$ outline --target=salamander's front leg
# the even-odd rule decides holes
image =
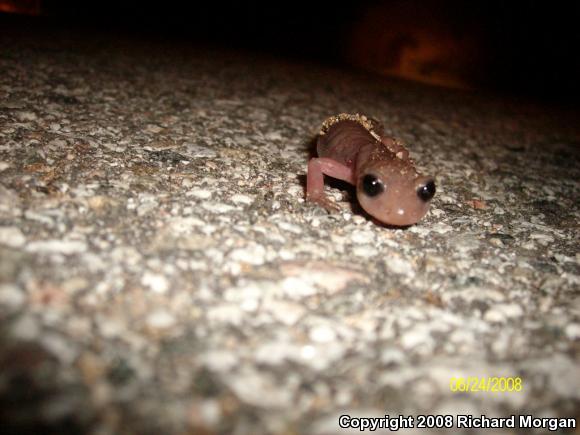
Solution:
[[[340,211],[339,206],[328,198],[324,193],[324,175],[326,175],[354,184],[352,169],[330,158],[312,158],[309,162],[308,166],[307,181],[307,200],[317,203],[326,209],[331,212]]]

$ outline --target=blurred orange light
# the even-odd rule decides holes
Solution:
[[[18,14],[39,15],[41,11],[41,0],[0,0],[0,12],[14,13]]]

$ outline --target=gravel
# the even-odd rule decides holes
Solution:
[[[580,407],[580,280],[579,223],[580,173],[578,113],[479,94],[433,88],[258,55],[111,38],[31,35],[0,38],[0,366],[0,416],[8,432],[181,434],[335,433],[341,413],[359,416],[438,414],[578,416]],[[338,201],[343,212],[331,215],[303,200],[308,145],[327,115],[360,112],[384,121],[386,131],[406,142],[422,170],[437,175],[438,190],[430,214],[418,225],[405,229],[383,228],[363,216],[348,190],[328,186],[328,193]],[[518,393],[453,393],[449,379],[463,376],[520,376],[525,389]]]

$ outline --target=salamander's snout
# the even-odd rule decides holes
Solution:
[[[416,223],[427,213],[431,200],[436,192],[436,185],[433,178],[424,176],[409,178],[399,176],[391,177],[373,173],[362,175],[357,184],[357,195],[359,202],[366,212],[387,225],[406,226]]]

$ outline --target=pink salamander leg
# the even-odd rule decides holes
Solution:
[[[324,175],[326,175],[354,184],[353,175],[353,170],[350,168],[329,158],[312,158],[309,162],[307,176],[307,200],[317,203],[329,211],[340,211],[338,205],[331,201],[324,193]]]

